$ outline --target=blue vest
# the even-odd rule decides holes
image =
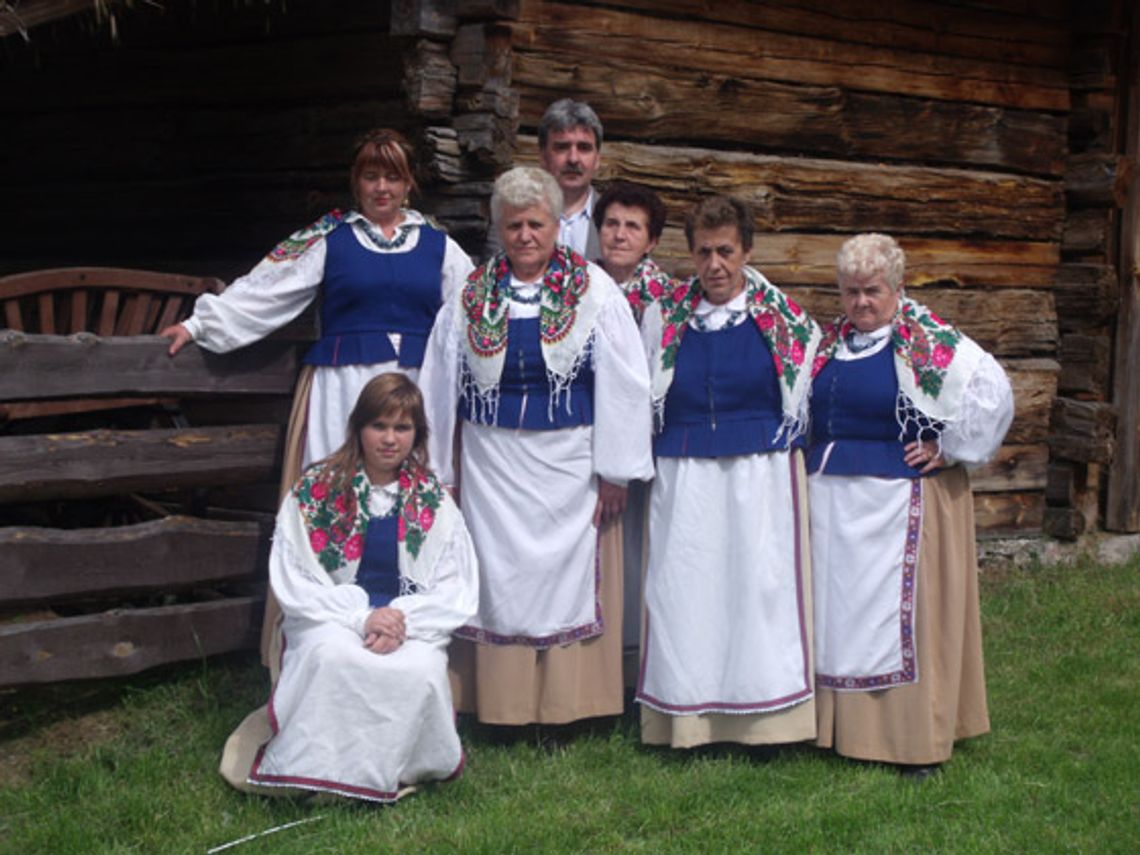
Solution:
[[[393,513],[383,517],[374,517],[370,519],[364,538],[364,548],[355,582],[367,592],[370,605],[374,608],[386,606],[400,594],[397,542],[397,515]]]
[[[654,454],[664,457],[697,457],[712,458],[785,450],[787,444],[775,441],[782,422],[782,399],[774,364],[766,342],[753,321],[749,319],[734,326],[711,332],[687,329],[677,351],[674,376],[665,400],[663,431],[654,439]]]
[[[415,367],[422,365],[427,339],[441,304],[441,271],[446,245],[445,234],[427,225],[420,225],[417,247],[408,252],[377,253],[364,248],[356,237],[351,224],[343,223],[328,235],[321,308],[321,339],[308,351],[305,364],[326,366],[375,364],[398,359],[400,366]],[[400,353],[398,357],[386,333],[401,333]]]
[[[889,344],[872,356],[850,361],[831,359],[814,379],[811,402],[811,440],[807,456],[807,470],[809,474],[820,472],[825,455],[827,462],[823,474],[893,478],[920,478],[919,470],[904,462],[904,445],[917,437],[916,427],[909,424],[905,437],[900,442],[896,408],[899,387],[895,370],[893,346]]]
[[[553,430],[594,424],[593,402],[594,376],[589,353],[584,358],[580,369],[567,390],[563,391],[553,407],[541,346],[538,318],[509,320],[507,349],[499,385],[499,401],[495,427],[530,430]],[[473,423],[490,424],[483,413],[476,413],[476,401],[470,400],[464,414],[464,404],[460,404],[461,415]]]

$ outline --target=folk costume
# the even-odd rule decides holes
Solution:
[[[725,741],[753,744],[803,740],[815,736],[811,639],[811,586],[805,476],[799,443],[808,415],[809,368],[821,334],[806,313],[754,269],[744,267],[745,290],[721,306],[705,300],[698,278],[679,284],[647,309],[641,331],[650,360],[657,433],[654,442],[657,470],[650,501],[648,566],[645,579],[645,629],[637,699],[642,706],[642,741],[680,748]]]
[[[623,542],[623,643],[631,664],[636,664],[641,634],[641,591],[647,551],[649,483],[640,480],[628,483],[627,506],[622,518]],[[677,283],[649,257],[645,256],[638,264],[628,280],[617,284],[626,296],[636,321],[640,324],[646,308],[673,289]],[[627,681],[632,685],[634,680]]]
[[[416,380],[427,338],[441,303],[459,287],[474,265],[460,247],[417,212],[406,209],[395,237],[387,240],[377,227],[356,211],[331,213],[277,245],[250,273],[236,280],[220,295],[202,295],[196,302],[194,315],[183,323],[196,343],[211,352],[228,352],[260,340],[291,321],[319,296],[321,337],[308,351],[296,390],[287,434],[281,484],[282,496],[295,483],[304,467],[333,453],[345,441],[344,426],[364,384],[386,371],[399,371]],[[268,604],[262,639],[262,659],[273,672],[279,660],[275,635],[280,616],[271,600]]]
[[[973,506],[968,477],[963,465],[981,464],[998,449],[1013,416],[1013,399],[1008,380],[997,362],[968,337],[913,300],[902,296],[893,323],[863,335],[843,316],[827,327],[813,368],[812,435],[808,455],[816,613],[816,673],[819,744],[855,758],[906,764],[933,764],[949,759],[954,740],[989,731],[980,630]],[[950,467],[924,475],[904,461],[904,444],[916,440],[936,440]]]
[[[600,534],[593,524],[599,477],[619,485],[652,476],[648,378],[636,328],[622,294],[603,270],[558,244],[541,280],[526,284],[512,276],[508,258],[500,254],[472,274],[464,288],[444,307],[431,337],[421,379],[432,432],[430,450],[445,483],[457,483],[480,563],[480,605],[477,615],[457,632],[450,657],[458,710],[476,712],[481,721],[498,724],[563,723],[586,717],[615,714],[622,711],[621,638],[621,525],[609,524]],[[453,460],[453,435],[459,418],[459,461]]]
[[[272,788],[326,792],[378,802],[395,801],[403,787],[424,781],[446,779],[458,773],[463,759],[447,680],[446,651],[451,632],[473,615],[479,598],[475,553],[458,508],[434,476],[405,464],[396,483],[373,487],[361,468],[345,492],[328,481],[320,465],[309,469],[285,499],[279,512],[270,563],[271,586],[284,613],[282,670],[267,707],[253,713],[227,743],[222,772],[236,787],[259,792]],[[365,621],[373,609],[386,605],[404,612],[407,640],[389,654],[377,654],[363,647]]]

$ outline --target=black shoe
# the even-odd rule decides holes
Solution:
[[[900,776],[908,779],[916,783],[921,783],[938,773],[941,769],[942,763],[936,763],[932,764],[900,764],[897,766]]]

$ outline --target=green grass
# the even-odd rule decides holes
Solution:
[[[850,762],[803,745],[772,751],[722,749],[680,752],[642,748],[632,716],[586,730],[561,746],[537,745],[531,737],[504,745],[494,734],[463,724],[469,770],[457,783],[428,787],[395,807],[382,808],[346,801],[317,805],[242,795],[228,788],[215,771],[221,744],[246,712],[264,700],[265,676],[251,657],[224,659],[113,683],[29,690],[0,696],[0,755],[7,755],[0,782],[0,852],[198,852],[296,819],[321,818],[235,847],[227,853],[458,852],[957,852],[1135,852],[1140,844],[1140,560],[1118,568],[1087,564],[1011,571],[983,578],[983,611],[993,734],[961,744],[941,774],[918,785],[886,767]]]

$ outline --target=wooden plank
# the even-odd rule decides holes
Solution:
[[[94,615],[0,626],[0,685],[11,686],[130,675],[160,665],[257,647],[263,600],[252,597],[239,597],[210,602],[157,608],[116,610]]]
[[[1001,62],[954,57],[936,53],[773,32],[769,30],[726,25],[701,19],[675,20],[598,7],[583,15],[580,6],[543,0],[523,0],[518,24],[513,24],[515,50],[578,57],[636,56],[643,61],[659,56],[684,75],[729,74],[735,77],[828,86],[925,98],[1064,112],[1069,108],[1068,82],[1064,67],[1032,68]]]
[[[126,594],[147,591],[173,592],[193,586],[254,577],[265,572],[269,535],[254,523],[241,523],[173,516],[138,524],[111,528],[65,530],[22,527],[0,528],[0,603],[6,608],[93,595]]]
[[[689,0],[622,0],[621,7],[683,20],[694,18],[737,26],[832,39],[869,45],[1064,69],[1068,54],[1068,32],[1064,21],[1046,21],[1041,16],[1040,7],[1017,13],[994,10],[963,9],[959,6],[920,0],[899,0],[869,4],[861,0],[720,0],[695,4]]]
[[[515,53],[513,81],[520,94],[520,122],[533,130],[549,102],[566,95],[590,102],[603,120],[609,140],[618,137],[689,143],[714,143],[737,148],[837,156],[987,166],[1038,174],[1061,174],[1065,166],[1065,126],[1063,118],[1049,114],[981,105],[933,101],[876,93],[847,92],[839,88],[741,78],[738,73],[679,74],[675,69],[655,67],[614,54],[600,54],[596,45],[586,54],[599,59],[584,65],[579,54]],[[642,57],[641,47],[628,56]]]
[[[1140,363],[1140,170],[1134,170],[1129,185],[1127,202],[1122,212],[1122,236],[1117,263],[1120,274],[1121,298],[1116,327],[1113,400],[1118,409],[1115,458],[1109,471],[1105,521],[1106,528],[1115,531],[1140,532],[1140,370],[1136,370]],[[1133,10],[1130,38],[1132,48],[1127,76],[1128,90],[1126,153],[1133,163],[1140,161],[1140,15]]]
[[[1014,395],[1015,408],[1014,419],[1004,441],[1008,444],[1037,444],[1047,441],[1050,435],[1051,408],[1055,398],[1060,367],[1058,363],[1050,359],[1004,360],[1000,360],[1008,375]]]
[[[1023,290],[970,291],[934,286],[910,289],[911,296],[928,306],[942,317],[957,325],[989,352],[1001,357],[1052,356],[1057,353],[1057,318],[1052,306],[1052,296],[1047,292]],[[784,289],[818,321],[827,322],[837,316],[841,310],[837,288],[792,286]]]
[[[282,427],[264,424],[235,427],[214,427],[136,431],[101,430],[68,434],[0,437],[0,502],[14,503],[63,498],[105,496],[133,492],[159,492],[197,486],[250,482],[272,478],[281,455]]]
[[[990,461],[970,473],[971,489],[976,493],[1041,490],[1045,489],[1048,479],[1049,446],[1043,443],[1035,445],[1003,445]]]
[[[55,400],[9,403],[0,403],[0,422],[14,421],[63,415],[72,415],[144,407],[175,407],[180,401],[176,398],[151,398],[134,397],[130,398],[100,398]]]
[[[670,221],[681,222],[697,191],[735,194],[752,205],[759,231],[826,230],[840,232],[877,231],[918,235],[1004,237],[1049,242],[1060,241],[1065,213],[1065,201],[1060,182],[974,170],[788,157],[625,142],[606,142],[600,180],[624,179],[653,187],[665,199]],[[516,164],[537,165],[537,137],[518,136]]]
[[[1055,458],[1081,462],[1106,464],[1113,461],[1116,442],[1117,408],[1110,403],[1082,401],[1058,396],[1053,402],[1049,446]]]
[[[974,496],[976,532],[979,539],[1034,535],[1041,533],[1045,510],[1044,495],[1038,491],[1023,491],[1025,492],[984,493]]]
[[[35,400],[73,396],[186,395],[290,394],[298,372],[296,348],[287,342],[271,341],[260,342],[230,354],[214,354],[195,346],[185,347],[174,359],[168,355],[169,341],[156,336],[100,337],[89,334],[70,336],[41,336],[0,329],[0,401]]]

